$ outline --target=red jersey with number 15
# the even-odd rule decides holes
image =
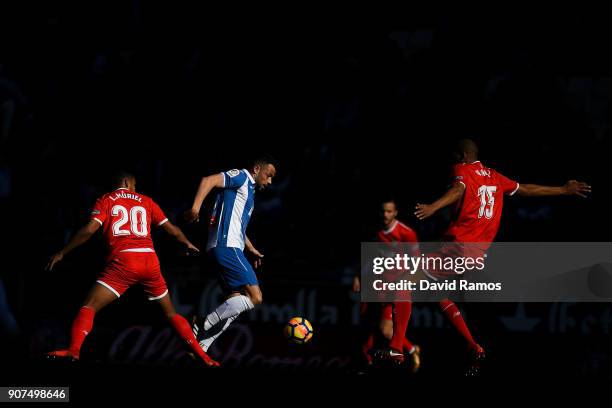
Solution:
[[[151,225],[160,226],[169,220],[159,206],[150,198],[142,194],[130,191],[123,187],[112,192],[105,194],[97,200],[90,217],[102,225],[104,236],[110,249],[109,258],[119,252],[154,252],[153,242],[151,238]]]
[[[513,195],[519,189],[519,183],[508,178],[490,168],[486,167],[479,161],[469,164],[458,164],[454,166],[454,183],[462,183],[465,187],[463,198],[459,204],[458,215],[444,235],[445,240],[457,242],[493,242],[499,227],[503,205],[504,195]]]

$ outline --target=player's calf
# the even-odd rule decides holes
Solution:
[[[380,330],[383,337],[388,340],[392,340],[393,336],[393,322],[394,321],[385,319],[380,322]]]
[[[254,305],[258,305],[263,303],[263,296],[261,291],[258,285],[246,285],[244,289],[245,295],[250,299],[253,304]]]

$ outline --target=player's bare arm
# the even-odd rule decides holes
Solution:
[[[460,200],[465,190],[465,186],[461,183],[456,183],[440,198],[431,204],[424,204],[418,203],[415,208],[416,208],[415,215],[419,220],[423,220],[431,216],[436,212],[441,209],[447,206],[455,203]]]
[[[203,202],[212,189],[216,187],[221,188],[224,186],[224,178],[223,174],[219,173],[205,177],[203,177],[200,183],[191,209],[187,210],[185,214],[185,217],[188,222],[197,222],[199,219],[199,213]]]
[[[65,247],[54,255],[52,255],[46,267],[48,271],[52,270],[55,265],[62,260],[64,256],[77,247],[83,244],[88,241],[95,232],[99,229],[101,225],[98,221],[92,219],[84,226],[73,236]]]
[[[179,227],[176,226],[169,221],[168,221],[161,225],[161,228],[165,230],[165,231],[177,241],[182,244],[185,245],[188,251],[192,251],[196,253],[200,252],[198,248],[193,245],[188,239]]]
[[[254,266],[255,268],[259,268],[262,264],[264,255],[259,252],[253,245],[249,239],[249,238],[245,236],[245,248],[254,255],[256,256],[256,261],[255,259]]]
[[[521,184],[516,192],[520,195],[525,196],[550,196],[571,195],[575,195],[586,198],[586,194],[591,192],[591,186],[584,182],[580,182],[575,180],[570,180],[565,185],[556,187],[552,186],[547,186],[532,184]]]

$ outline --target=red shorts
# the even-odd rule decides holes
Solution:
[[[459,242],[445,242],[438,250],[425,254],[429,258],[437,258],[443,262],[447,259],[468,258],[468,257],[473,259],[486,256],[485,254],[488,244],[481,244],[471,243],[467,244]],[[437,262],[433,262],[431,265],[422,268],[426,275],[433,280],[441,279],[442,280],[458,278],[463,274],[459,274],[451,269],[444,269],[441,263]]]
[[[161,273],[159,261],[155,252],[120,252],[112,257],[101,274],[97,282],[109,289],[118,297],[126,291],[131,286],[135,284],[141,284],[148,295],[150,300],[156,300],[165,296],[168,292],[166,283]]]

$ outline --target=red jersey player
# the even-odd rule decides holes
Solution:
[[[564,186],[554,187],[531,184],[520,184],[485,166],[478,159],[478,148],[474,141],[466,138],[458,142],[455,151],[456,158],[459,163],[454,166],[454,182],[451,188],[440,198],[431,204],[417,204],[415,214],[419,220],[424,220],[443,208],[453,204],[457,205],[458,214],[444,235],[444,240],[452,242],[478,242],[483,243],[482,249],[485,250],[495,238],[499,227],[504,195],[541,196],[576,195],[586,198],[585,193],[591,192],[591,187],[585,183],[574,180],[568,181]],[[439,303],[444,314],[467,341],[469,348],[473,350],[476,362],[484,358],[484,349],[474,341],[458,309],[452,301],[445,299]]]
[[[151,198],[136,192],[136,181],[134,176],[123,171],[116,176],[116,190],[106,194],[98,199],[92,212],[90,221],[76,233],[63,249],[51,257],[46,270],[51,270],[67,253],[84,243],[101,227],[109,249],[106,266],[88,295],[72,324],[70,348],[47,353],[51,357],[63,357],[79,360],[81,345],[92,328],[95,314],[107,305],[119,297],[131,286],[138,283],[142,285],[150,300],[157,301],[171,324],[194,352],[198,355],[207,366],[218,366],[217,362],[211,359],[199,346],[188,322],[176,312],[170,299],[165,281],[160,270],[160,266],[151,237],[151,226],[160,227],[179,242],[185,246],[188,251],[200,252],[186,237],[182,231],[168,220],[161,209]]]
[[[406,331],[410,316],[412,303],[409,301],[404,302],[382,303],[381,308],[379,328],[382,334],[389,341],[392,348],[396,350],[404,350],[409,353],[412,364],[412,369],[414,373],[420,368],[420,347],[411,343],[405,336]],[[409,227],[401,222],[397,219],[398,213],[396,202],[393,200],[389,200],[382,203],[382,217],[384,228],[377,233],[377,240],[380,242],[385,242],[389,243],[393,242],[414,243],[418,242],[416,233]],[[368,337],[363,347],[366,358],[370,361],[369,354],[373,351],[374,343],[374,335],[372,332]],[[359,292],[359,277],[355,277],[354,290]],[[399,352],[402,362],[404,357],[403,353]],[[364,310],[368,306],[364,302],[363,306]]]

